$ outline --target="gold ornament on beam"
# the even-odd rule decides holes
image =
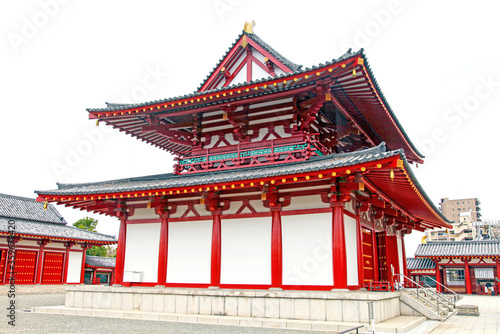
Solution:
[[[45,201],[43,207],[44,210],[47,210],[48,206],[48,201]]]
[[[395,176],[394,173],[393,169],[391,169],[390,174],[391,181],[394,181]]]

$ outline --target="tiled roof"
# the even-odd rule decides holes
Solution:
[[[112,257],[108,257],[90,256],[86,256],[85,264],[89,266],[104,268],[115,268],[116,258]]]
[[[116,243],[117,239],[113,236],[103,234],[89,231],[70,226],[59,224],[39,222],[29,221],[18,219],[11,219],[15,221],[15,235],[27,236],[31,235],[36,236],[45,236],[54,239],[72,240],[91,241],[109,243]],[[8,226],[8,219],[1,218],[0,221],[0,233],[2,234],[9,233]]]
[[[59,189],[46,191],[36,191],[37,193],[47,195],[63,195],[94,194],[114,192],[136,191],[182,187],[245,180],[296,174],[348,166],[366,162],[376,161],[385,158],[397,155],[404,157],[402,150],[390,151],[386,152],[385,145],[383,144],[376,147],[360,151],[348,153],[312,157],[308,160],[299,162],[243,168],[233,170],[217,171],[206,173],[185,174],[177,175],[173,173],[141,177],[116,180],[93,183],[71,184],[58,184]]]
[[[431,259],[423,258],[408,258],[406,259],[407,263],[407,270],[411,270],[435,269],[435,264]]]
[[[35,199],[10,195],[4,194],[0,194],[0,218],[7,218],[20,219],[32,221],[45,222],[60,224],[65,224],[67,223],[54,206],[49,204],[46,211],[43,208],[44,203],[35,201]]]
[[[428,243],[419,245],[415,253],[416,257],[452,256],[500,256],[500,240],[489,240],[487,241],[457,241],[435,242],[428,242]]]
[[[132,104],[108,103],[106,108],[86,108],[88,112],[120,111],[124,109],[145,107],[155,104],[165,104],[182,99],[196,98],[198,96],[206,94],[207,92],[214,93],[220,92],[248,85],[249,84],[257,84],[265,82],[275,78],[286,78],[292,75],[319,69],[342,61],[345,59],[359,55],[362,55],[366,63],[366,57],[361,49],[356,52],[352,52],[350,48],[347,52],[337,59],[333,59],[330,61],[309,67],[304,68],[300,67],[292,73],[288,73],[277,75],[274,77],[269,76],[269,77],[236,84],[232,84],[226,87],[222,87],[208,91],[200,92],[196,91],[192,93],[158,100],[151,101]],[[286,87],[268,92],[261,92],[251,95],[254,96],[260,96],[288,90],[293,88],[297,88],[297,86]],[[176,108],[175,111],[195,109],[208,105],[212,105],[216,102],[206,102],[208,103],[191,106]],[[219,102],[222,104],[236,100],[234,97],[233,98]],[[373,77],[371,70],[367,67],[372,77]]]

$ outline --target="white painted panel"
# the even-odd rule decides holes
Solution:
[[[208,221],[183,222],[175,223],[169,223],[168,250],[167,275],[167,282],[172,283],[210,283],[212,231],[212,220]]]
[[[124,271],[134,271],[143,272],[143,282],[157,282],[159,247],[160,231],[161,223],[148,223],[146,224],[127,224],[126,245]]]
[[[221,283],[226,284],[271,284],[271,239],[272,217],[262,217],[260,218],[247,218],[222,220],[221,230],[222,234],[221,255]]]
[[[16,244],[17,249],[18,247],[27,246],[34,246],[38,247],[41,245],[38,245],[37,240],[26,240],[24,239],[20,241]],[[6,243],[7,238],[3,239],[2,237],[2,240],[5,240]],[[52,245],[49,247],[53,247]]]
[[[231,82],[231,85],[241,83],[246,82],[247,74],[247,69],[246,71],[247,65],[245,64],[234,78]]]
[[[126,219],[131,220],[150,219],[156,219],[160,217],[156,214],[154,209],[153,208],[147,209],[149,208],[138,208],[140,209],[135,209],[134,214],[134,215]]]
[[[256,80],[269,77],[271,75],[264,70],[257,64],[254,62],[252,62],[252,80]]]
[[[313,195],[309,196],[292,197],[290,206],[284,208],[284,210],[296,210],[316,208],[322,208],[329,207],[329,205],[321,201],[321,195]]]
[[[399,268],[399,272],[400,274],[404,274],[403,253],[402,242],[400,238],[398,236],[397,239],[397,248],[398,252]]]
[[[358,250],[356,230],[356,219],[353,218],[347,215],[344,215],[345,240],[346,246],[346,254],[347,276],[347,285],[359,285],[358,266]]]
[[[285,72],[281,70],[278,66],[276,66],[274,67],[274,71],[276,75],[276,76],[280,76],[281,74],[285,74]]]
[[[81,274],[82,262],[83,252],[73,252],[69,252],[68,264],[67,279],[67,283],[80,283],[81,279]]]
[[[332,236],[332,213],[319,213],[321,214],[300,215],[282,216],[283,256],[283,284],[288,285],[333,285]]]

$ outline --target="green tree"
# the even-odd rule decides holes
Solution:
[[[89,217],[85,217],[85,218],[80,219],[72,225],[78,228],[83,229],[94,232],[96,232],[96,228],[98,223],[98,220]]]
[[[89,249],[87,249],[86,254],[86,255],[95,256],[106,257],[107,253],[107,251],[105,247],[94,246]]]
[[[72,225],[75,227],[93,232],[96,232],[96,228],[98,223],[98,220],[89,217],[85,217],[85,218],[80,219]],[[107,255],[107,251],[105,247],[94,246],[89,249],[87,249],[86,254],[86,255],[95,256],[101,256],[103,257]]]

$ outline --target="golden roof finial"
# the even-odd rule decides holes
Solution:
[[[246,33],[253,34],[253,27],[255,26],[255,22],[253,19],[251,23],[247,22],[245,22],[244,26],[244,30]]]

